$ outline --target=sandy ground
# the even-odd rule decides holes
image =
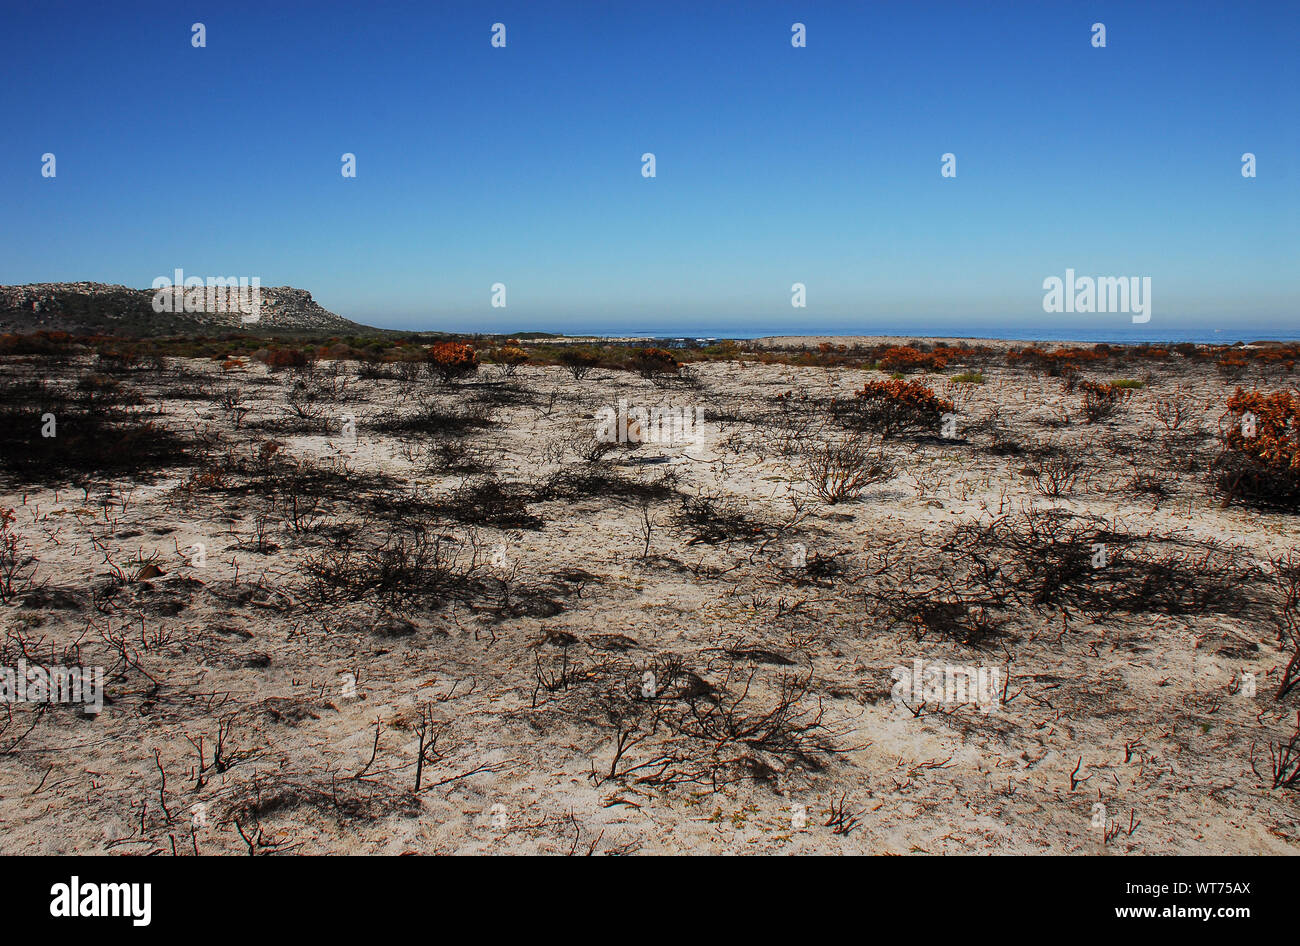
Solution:
[[[1300,849],[1297,792],[1271,787],[1267,747],[1294,731],[1298,696],[1272,698],[1286,655],[1279,647],[1269,581],[1242,578],[1249,606],[1187,614],[1111,613],[1007,605],[994,635],[974,646],[891,616],[879,595],[928,583],[920,575],[958,526],[1052,508],[1101,517],[1113,533],[1177,537],[1192,558],[1214,542],[1244,575],[1297,546],[1298,517],[1219,505],[1188,446],[1170,450],[1154,413],[1157,400],[1176,395],[1193,409],[1186,427],[1209,441],[1230,388],[1209,369],[1156,368],[1120,416],[1088,425],[1059,380],[987,366],[983,385],[926,378],[958,403],[959,436],[900,438],[882,445],[895,473],[851,501],[829,504],[811,495],[773,396],[847,397],[876,371],[713,363],[693,368],[697,385],[660,387],[633,375],[600,371],[579,382],[558,368],[524,366],[513,380],[486,370],[459,386],[346,376],[315,408],[319,432],[297,430],[287,400],[292,374],[183,362],[184,381],[145,371],[127,377],[162,423],[208,439],[208,455],[253,457],[271,439],[279,456],[353,474],[296,525],[283,497],[245,488],[249,477],[194,484],[191,469],[167,470],[153,481],[0,488],[42,587],[1,606],[6,658],[104,665],[107,705],[95,716],[68,706],[13,705],[0,740],[0,851],[7,853],[579,853],[1293,853]],[[472,592],[403,601],[356,589],[324,597],[308,563],[424,526],[474,582]],[[525,501],[518,515],[466,521],[438,511],[437,502],[483,475],[430,462],[430,436],[381,432],[380,426],[425,402],[451,410],[478,404],[492,423],[449,437]],[[618,403],[703,406],[707,419],[690,444],[623,445],[591,465],[577,454],[601,407]],[[988,712],[969,704],[901,705],[891,698],[892,670],[915,662],[1000,669],[1007,699]],[[992,450],[999,437],[1088,455],[1086,479],[1060,498],[1034,490],[1027,455]],[[644,504],[632,490],[546,492],[537,485],[592,467],[647,488]],[[682,511],[695,498],[748,524],[714,533]],[[1166,496],[1136,495],[1122,486],[1138,470],[1159,478]],[[238,427],[213,392],[229,387],[248,411]],[[417,766],[422,721],[433,744]],[[800,563],[833,560],[823,575]],[[44,370],[10,363],[1,372]]]

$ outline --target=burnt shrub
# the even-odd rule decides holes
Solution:
[[[599,497],[610,502],[629,503],[641,501],[656,502],[667,500],[677,495],[675,471],[669,471],[652,480],[629,477],[615,470],[607,469],[601,465],[585,463],[555,471],[534,486],[532,496],[535,501],[574,501]]]
[[[948,538],[922,539],[920,549],[908,549],[903,568],[894,549],[876,556],[893,566],[879,571],[865,596],[893,626],[903,626],[917,635],[954,639],[975,647],[1023,620],[1026,610],[1039,614],[1069,612],[1110,619],[1151,614],[1257,614],[1252,586],[1259,578],[1257,567],[1237,549],[1213,541],[1121,532],[1101,517],[1075,515],[1066,511],[1031,508],[983,522],[958,525]]]
[[[100,412],[70,411],[54,414],[57,433],[52,437],[43,437],[43,415],[0,409],[0,467],[28,482],[57,482],[79,474],[115,474],[147,479],[166,469],[186,465],[190,462],[189,443],[185,438],[161,425],[133,414]]]
[[[1114,415],[1126,404],[1132,394],[1133,388],[1085,380],[1078,383],[1078,389],[1082,394],[1082,411],[1088,423],[1097,423]]]
[[[868,485],[888,479],[893,474],[893,467],[884,457],[878,446],[872,439],[859,435],[843,440],[813,444],[804,451],[802,470],[813,492],[826,503],[833,504],[857,498]]]
[[[425,400],[413,413],[387,415],[372,421],[369,425],[378,431],[398,435],[425,435],[432,436],[462,434],[472,430],[490,427],[493,423],[491,407],[476,403],[446,406],[432,400]]]
[[[75,340],[65,332],[57,331],[41,331],[27,334],[0,333],[0,355],[40,355],[59,362],[65,361],[75,348]]]
[[[753,517],[739,501],[733,498],[702,494],[681,497],[681,506],[675,518],[675,524],[691,536],[687,541],[687,545],[705,544],[714,545],[736,541],[760,541],[776,534],[776,529],[768,523]]]
[[[26,552],[24,543],[12,525],[16,517],[13,509],[0,508],[0,605],[32,590],[37,563],[36,557]]]
[[[1071,494],[1082,477],[1086,479],[1088,465],[1081,453],[1060,450],[1043,453],[1034,464],[1033,482],[1035,489],[1045,496],[1054,498]]]
[[[502,481],[492,474],[464,482],[445,499],[434,504],[437,514],[463,523],[489,525],[503,529],[539,529],[544,525],[541,518],[528,512],[527,504],[532,498],[531,492]]]
[[[679,372],[680,366],[671,353],[664,349],[658,348],[643,348],[636,350],[628,361],[628,366],[642,377],[648,379],[655,379],[665,375],[673,375]]]
[[[287,368],[305,368],[309,362],[308,353],[297,349],[276,349],[269,352],[265,358],[265,362],[270,370],[274,372]]]
[[[1051,377],[1068,377],[1078,373],[1082,366],[1100,363],[1112,355],[1109,346],[1102,344],[1089,349],[1077,348],[1063,348],[1049,351],[1032,346],[1021,349],[1013,349],[1006,354],[1006,362],[1009,367],[1025,367],[1035,371],[1039,371]]]
[[[462,563],[459,544],[428,528],[418,528],[414,530],[390,532],[380,543],[363,546],[344,541],[307,557],[302,564],[309,581],[309,595],[323,602],[348,601],[373,597],[391,606],[420,605],[438,607],[454,601],[468,601],[482,595],[486,589],[473,564]]]
[[[82,388],[67,389],[37,382],[0,382],[0,467],[22,482],[56,483],[91,475],[123,475],[144,480],[163,470],[189,464],[191,441],[155,420],[123,409],[118,405],[136,403],[137,393],[114,382],[92,380]]]
[[[566,348],[556,356],[556,361],[570,371],[574,379],[579,381],[586,377],[601,361],[601,357],[599,353],[591,348]]]

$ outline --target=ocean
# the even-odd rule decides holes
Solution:
[[[797,325],[782,329],[768,329],[759,332],[751,331],[717,330],[684,332],[680,330],[622,328],[608,332],[592,331],[590,335],[620,337],[646,337],[660,339],[748,339],[771,336],[908,336],[916,338],[958,338],[1036,341],[1069,341],[1119,344],[1166,343],[1170,344],[1182,342],[1220,345],[1263,340],[1300,341],[1300,327],[1281,329],[1201,329],[1180,331],[1142,328],[1133,330],[1099,329],[1090,330],[1078,329],[1064,331],[1011,329],[1001,330],[984,325],[959,333],[950,327],[938,332],[914,326],[867,326],[851,329],[842,326],[826,329]]]

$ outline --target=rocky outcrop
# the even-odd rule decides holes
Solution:
[[[353,334],[365,327],[336,315],[317,304],[308,291],[290,287],[263,287],[259,289],[256,311],[248,304],[252,296],[245,295],[242,306],[229,300],[229,294],[198,290],[189,307],[179,292],[169,299],[171,311],[157,311],[154,304],[157,290],[88,282],[65,282],[0,287],[0,332],[64,331],[75,334],[149,336],[237,330],[257,333]]]

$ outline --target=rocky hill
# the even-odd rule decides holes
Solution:
[[[88,282],[0,286],[0,332],[22,333],[56,329],[75,334],[95,334],[129,336],[152,336],[182,334],[210,334],[216,331],[246,331],[252,333],[354,334],[366,328],[336,315],[317,304],[306,290],[287,287],[261,287],[256,312],[251,305],[251,293],[244,298],[242,307],[222,292],[209,296],[206,290],[195,290],[188,308],[181,292],[168,292],[167,306],[174,311],[155,311],[155,290]]]

